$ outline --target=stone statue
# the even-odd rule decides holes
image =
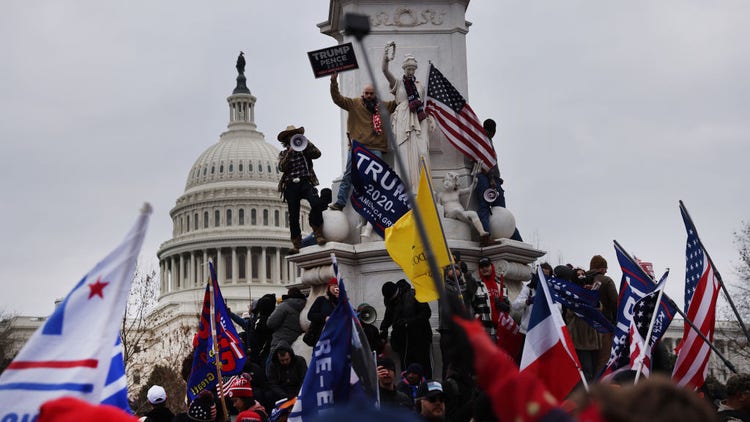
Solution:
[[[411,186],[412,191],[416,190],[419,182],[420,164],[420,157],[424,157],[426,165],[429,169],[429,147],[427,115],[424,109],[425,87],[414,77],[418,66],[417,60],[411,55],[406,55],[402,65],[404,72],[403,78],[398,79],[388,70],[389,62],[393,59],[387,54],[393,43],[390,43],[386,46],[382,62],[382,70],[389,83],[391,93],[394,95],[397,106],[391,117],[392,125],[398,149],[397,154],[406,166],[407,175],[400,175],[403,181]]]
[[[240,53],[237,59],[236,65],[236,69],[237,69],[239,75],[244,75],[244,73],[246,62],[244,56],[244,54],[241,50]]]
[[[463,188],[458,188],[458,175],[453,172],[447,172],[443,182],[443,190],[437,194],[437,199],[438,203],[443,205],[445,217],[456,219],[472,225],[478,232],[483,243],[491,236],[483,227],[478,215],[475,211],[466,210],[460,202],[461,196],[470,193],[472,189],[471,187]]]

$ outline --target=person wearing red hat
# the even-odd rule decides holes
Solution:
[[[339,287],[337,278],[331,277],[327,286],[326,295],[317,297],[307,314],[307,318],[311,323],[309,328],[303,339],[306,344],[312,347],[316,346],[326,322],[338,303],[339,291]]]
[[[45,402],[40,408],[40,412],[36,420],[38,422],[74,422],[97,421],[126,422],[138,422],[137,418],[116,407],[108,405],[95,405],[74,397],[64,397]]]
[[[238,422],[259,422],[264,420],[258,410],[263,409],[253,397],[253,391],[250,380],[250,375],[244,372],[242,375],[233,378],[229,387],[227,395],[230,399],[232,405],[240,412],[235,420]]]

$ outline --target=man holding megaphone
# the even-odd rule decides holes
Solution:
[[[282,174],[278,189],[283,195],[288,207],[291,240],[294,246],[289,253],[297,253],[301,247],[300,204],[302,199],[307,200],[310,205],[309,223],[319,246],[325,244],[326,240],[322,232],[323,219],[322,214],[325,204],[321,201],[315,188],[319,183],[313,168],[313,160],[321,156],[320,150],[304,136],[304,127],[296,127],[290,124],[286,129],[280,132],[277,138],[285,148],[279,154],[278,168]]]

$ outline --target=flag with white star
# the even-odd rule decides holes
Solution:
[[[599,290],[588,289],[570,281],[554,277],[547,280],[553,301],[560,304],[572,312],[599,332],[604,333],[612,333],[615,327],[608,321],[599,308]]]
[[[0,420],[27,421],[36,420],[41,405],[47,401],[67,396],[75,397],[93,404],[109,404],[130,412],[127,396],[127,383],[120,339],[120,330],[132,282],[138,255],[144,238],[151,208],[147,203],[141,214],[123,242],[92,269],[79,281],[46,321],[32,336],[0,377]]]
[[[697,231],[683,203],[680,200],[680,211],[687,231],[684,312],[710,341],[713,341],[715,322],[716,303],[719,291],[719,283],[712,265],[698,236]],[[691,327],[685,322],[683,337],[676,349],[678,355],[672,375],[673,380],[680,386],[691,386],[695,388],[701,388],[705,380],[711,349]]]

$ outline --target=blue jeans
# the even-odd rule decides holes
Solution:
[[[349,193],[351,189],[351,151],[349,151],[345,167],[343,176],[338,191],[336,203],[342,207],[348,203],[349,197]],[[382,159],[382,151],[372,150],[371,151],[374,155]]]

